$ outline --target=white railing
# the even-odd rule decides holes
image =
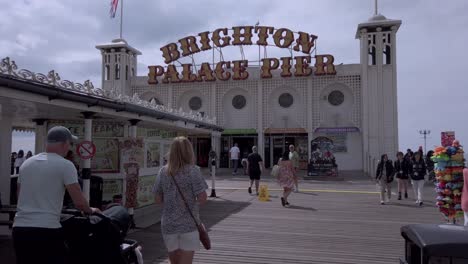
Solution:
[[[49,71],[47,75],[40,73],[35,73],[25,69],[18,70],[16,63],[8,57],[6,57],[0,61],[0,74],[11,76],[21,79],[50,85],[62,89],[95,97],[99,97],[115,101],[129,103],[145,107],[157,111],[173,115],[179,117],[214,125],[216,124],[216,117],[211,118],[198,112],[185,112],[181,109],[175,109],[162,105],[157,104],[155,100],[149,101],[141,100],[136,93],[132,97],[125,95],[117,94],[114,90],[110,91],[99,88],[95,88],[90,80],[86,80],[83,84],[61,79],[59,74],[53,70]]]

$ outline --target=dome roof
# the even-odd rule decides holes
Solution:
[[[387,19],[384,15],[380,14],[378,14],[368,19],[370,20],[367,21],[371,22],[374,21],[378,21],[387,20]]]

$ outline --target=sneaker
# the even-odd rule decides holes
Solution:
[[[281,203],[284,208],[286,204],[286,203],[284,198],[282,196],[281,199]]]
[[[286,209],[287,208],[291,207],[290,206],[290,205],[287,201],[285,204]]]
[[[423,206],[423,202],[421,200],[419,203],[419,206]]]
[[[418,200],[416,200],[415,203],[418,204],[421,202]]]
[[[248,193],[251,194],[252,194],[252,190],[250,186],[248,189]]]
[[[385,202],[383,201],[380,202],[381,205],[385,205]]]
[[[404,193],[406,194],[404,196],[406,200],[408,197],[408,193]]]

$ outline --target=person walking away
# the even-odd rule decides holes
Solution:
[[[414,159],[412,163],[412,166],[410,166],[410,175],[416,200],[415,204],[419,204],[419,206],[423,206],[423,191],[425,180],[426,170],[426,166],[420,152],[419,151],[414,153]]]
[[[229,153],[230,159],[232,162],[233,170],[232,174],[235,175],[237,175],[238,163],[239,162],[240,150],[237,143],[235,143],[233,147],[230,149]]]
[[[91,208],[81,191],[77,178],[77,173],[73,164],[64,158],[70,147],[71,142],[77,140],[66,127],[58,126],[48,130],[46,151],[30,158],[23,163],[19,169],[18,190],[18,200],[17,211],[13,225],[12,236],[18,264],[41,263],[53,264],[65,262],[65,246],[60,221],[60,216],[64,197],[65,189],[69,192],[76,208],[88,214],[99,212],[97,208]]]
[[[393,180],[394,169],[392,163],[388,158],[387,154],[383,154],[378,164],[376,174],[376,181],[379,183],[380,187],[380,195],[381,205],[385,205],[383,204],[390,202],[391,196],[391,184]],[[387,197],[385,197],[385,193],[387,193]]]
[[[294,145],[290,145],[289,148],[289,158],[291,161],[293,165],[293,169],[295,186],[295,192],[299,192],[298,181],[299,162],[299,154],[295,151],[295,147]]]
[[[279,167],[278,179],[277,179],[279,184],[283,189],[283,195],[281,199],[282,206],[287,207],[291,206],[290,205],[288,201],[288,197],[291,193],[294,188],[295,183],[294,178],[294,170],[292,162],[289,159],[289,151],[285,151],[282,156],[278,163]]]
[[[28,151],[25,157],[25,159],[27,159],[33,156],[31,151]]]
[[[255,182],[256,194],[258,197],[259,193],[259,183],[261,174],[263,170],[263,161],[261,157],[258,153],[257,147],[253,145],[252,149],[252,153],[248,155],[247,160],[247,168],[248,174],[250,178],[250,186],[248,189],[248,193],[251,194],[252,192],[252,187],[254,182]]]
[[[198,230],[196,225],[188,210],[191,210],[198,223],[200,222],[199,217],[199,205],[204,204],[207,199],[206,191],[208,187],[198,167],[195,166],[195,159],[192,145],[188,139],[184,137],[176,137],[172,143],[169,154],[168,164],[162,167],[158,174],[156,182],[153,188],[156,203],[162,204],[161,228],[164,242],[169,253],[170,263],[175,264],[184,263],[192,263],[195,252],[200,249],[200,244]]]
[[[213,159],[216,163],[217,155],[215,151],[214,151],[213,147],[210,148],[209,157],[209,163],[208,161],[210,170],[211,173],[213,167],[212,163]]]
[[[24,161],[25,161],[24,152],[23,150],[19,150],[18,153],[17,157],[15,161],[15,164],[14,164],[16,172],[14,173],[19,174],[19,169]]]
[[[462,194],[462,204],[461,202],[462,209],[464,212],[464,226],[468,226],[468,170],[466,167],[463,171],[464,183]]]
[[[397,159],[394,163],[394,169],[398,183],[398,200],[402,200],[402,193],[404,190],[404,196],[406,200],[408,197],[408,191],[407,193],[408,185],[408,173],[410,164],[409,161],[409,157],[408,159],[404,159],[403,152],[398,152],[397,155]]]
[[[15,162],[17,158],[17,154],[16,152],[12,152],[11,155],[11,171],[10,175],[14,175],[15,173]]]

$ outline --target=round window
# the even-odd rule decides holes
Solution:
[[[246,98],[242,95],[236,95],[232,100],[232,104],[235,109],[241,109],[245,107],[246,105]]]
[[[281,94],[278,100],[279,103],[281,107],[287,108],[291,106],[293,104],[294,100],[294,99],[292,95],[288,93],[285,93]]]
[[[189,101],[189,105],[190,109],[196,111],[200,109],[201,109],[202,105],[202,101],[200,97],[196,96],[194,97],[192,97]]]
[[[332,91],[328,96],[328,102],[332,105],[337,106],[341,105],[344,101],[344,95],[341,91],[335,90],[336,91]]]

